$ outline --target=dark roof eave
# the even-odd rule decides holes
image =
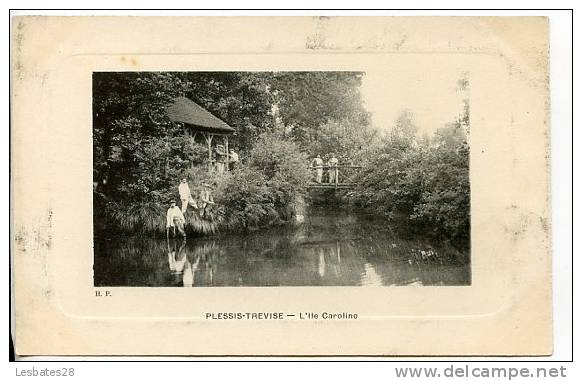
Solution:
[[[174,102],[166,108],[167,115],[171,121],[182,123],[191,129],[197,131],[203,131],[215,134],[231,134],[235,132],[235,130],[219,118],[215,116],[207,110],[186,97],[179,97],[174,99]]]
[[[217,134],[225,135],[232,134],[236,131],[233,129],[225,129],[227,128],[221,129],[203,126],[192,124],[185,122],[179,122],[184,124],[184,126],[190,129],[201,132],[208,132],[213,134]]]

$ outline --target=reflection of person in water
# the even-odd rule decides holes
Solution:
[[[318,273],[320,277],[324,277],[326,273],[326,270],[330,269],[335,277],[341,277],[341,268],[340,245],[337,241],[334,245],[325,245],[317,247],[318,259]]]
[[[329,247],[330,253],[330,260],[331,258],[330,264],[336,277],[340,277],[341,275],[341,267],[340,248],[339,241],[334,245]]]
[[[183,280],[183,287],[192,287],[194,274],[193,273],[192,267],[189,261],[186,258],[186,260],[184,268],[182,280]]]
[[[175,254],[176,250],[175,245],[175,240],[174,243],[174,247],[172,248],[171,246],[169,237],[167,237],[167,244],[168,258],[169,268],[172,273],[176,271],[175,260]]]
[[[176,261],[175,259],[176,267],[176,272],[178,273],[182,273],[184,269],[185,264],[187,260],[187,258],[186,254],[183,250],[186,244],[186,240],[184,238],[176,254]]]
[[[174,239],[171,245],[170,240],[171,239],[167,238],[168,257],[169,267],[171,272],[175,274],[180,274],[184,271],[184,267],[187,260],[187,256],[183,251],[186,244],[186,240],[184,238],[180,246],[177,250],[177,241]]]
[[[200,258],[200,256],[195,256],[195,261],[191,264],[189,260],[187,258],[185,265],[183,275],[183,286],[186,287],[192,287],[194,280],[195,274],[198,269]]]
[[[218,249],[215,243],[211,241],[209,242],[197,242],[193,250],[193,254],[192,256],[194,265],[193,266],[194,275],[196,275],[195,271],[198,270],[200,274],[197,277],[198,281],[197,283],[205,285],[213,285],[214,277],[216,270],[216,252]]]
[[[325,265],[326,267],[325,259],[325,255],[323,247],[319,247],[318,250],[318,255],[319,253],[318,260],[318,272],[320,277],[323,277],[325,274]]]

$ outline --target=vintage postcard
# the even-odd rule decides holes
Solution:
[[[14,17],[12,25],[12,172],[13,244],[12,259],[13,332],[18,355],[550,355],[552,350],[550,206],[549,201],[549,20],[540,17]]]

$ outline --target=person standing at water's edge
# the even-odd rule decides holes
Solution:
[[[186,234],[184,228],[185,220],[184,216],[181,211],[176,205],[176,201],[171,201],[170,206],[167,212],[166,218],[167,222],[166,227],[168,233],[169,233],[169,229],[173,229],[174,237],[176,234],[176,229],[180,235],[185,238]]]
[[[186,178],[182,178],[182,179],[178,187],[178,189],[181,201],[181,210],[182,214],[186,214],[187,206],[190,205],[195,209],[197,209],[197,205],[191,194],[191,192]]]
[[[311,165],[312,168],[315,169],[315,179],[317,183],[321,183],[322,182],[323,172],[323,165],[324,163],[320,155],[316,155],[318,156],[312,160]]]

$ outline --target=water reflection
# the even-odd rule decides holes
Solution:
[[[364,263],[364,271],[361,278],[361,286],[382,286],[383,284],[382,278],[380,276],[376,271],[373,265],[369,263]]]
[[[470,269],[468,254],[447,246],[437,247],[420,240],[405,240],[395,236],[388,227],[353,215],[325,212],[306,217],[305,224],[297,228],[283,227],[246,235],[226,235],[209,238],[170,239],[163,240],[128,238],[95,240],[95,286],[177,286],[190,287],[213,286],[376,286],[399,285],[470,285]]]
[[[186,244],[186,240],[184,238],[178,250],[177,247],[177,240],[173,240],[167,239],[168,257],[169,266],[170,270],[173,274],[182,274],[185,265],[188,260],[186,255],[183,251]]]

